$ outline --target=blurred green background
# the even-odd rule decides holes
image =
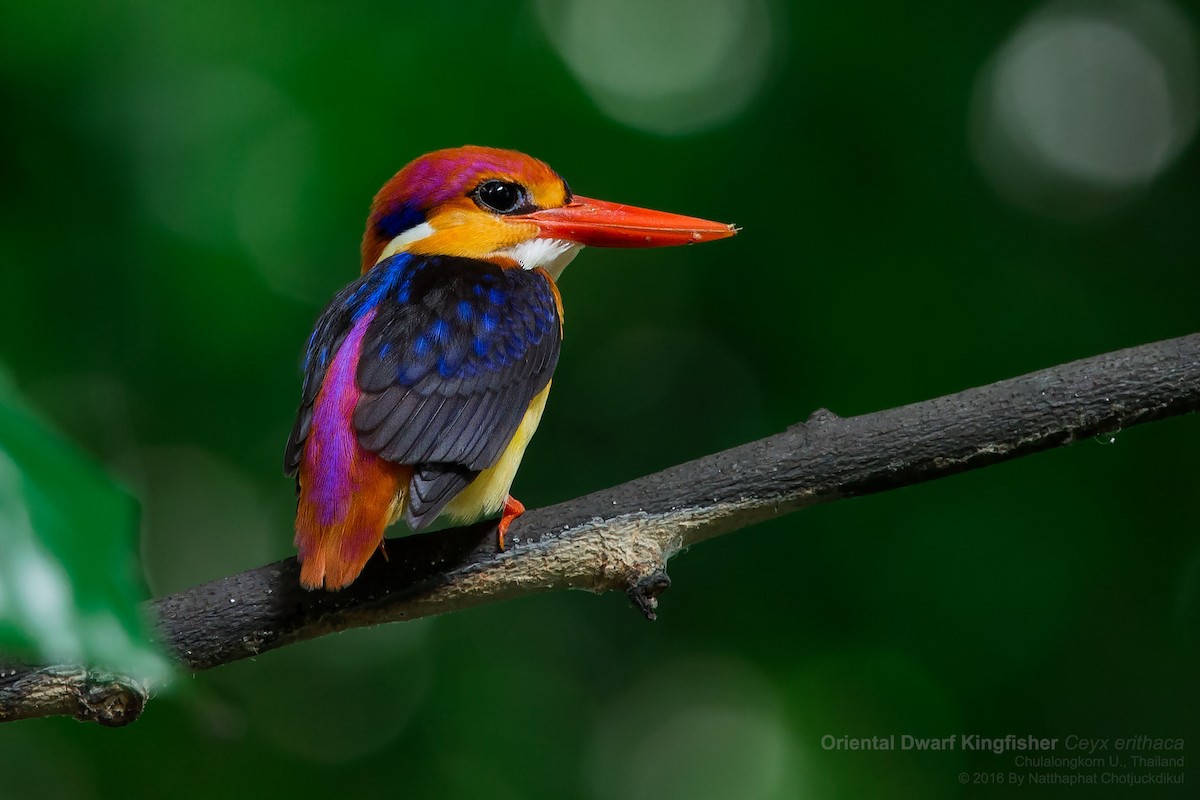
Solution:
[[[26,396],[140,498],[145,579],[159,595],[290,555],[293,488],[279,468],[299,391],[298,356],[321,305],[356,274],[361,225],[372,193],[411,157],[469,142],[520,149],[548,161],[582,194],[739,223],[743,235],[721,244],[661,251],[585,252],[563,276],[567,336],[552,401],[513,490],[530,507],[549,504],[779,430],[823,406],[849,416],[1200,328],[1200,156],[1195,145],[1198,81],[1195,7],[1167,0],[979,4],[726,0],[404,3],[11,1],[0,6],[2,107],[0,360]],[[656,624],[646,624],[622,596],[561,593],[294,646],[175,683],[134,726],[117,732],[58,718],[0,726],[0,798],[261,797],[713,798],[1013,796],[1011,786],[959,785],[959,773],[1013,771],[1011,754],[825,751],[822,735],[1173,736],[1200,747],[1199,419],[1171,420],[927,485],[813,509],[713,541],[677,557]]]

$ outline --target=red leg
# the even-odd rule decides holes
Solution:
[[[505,536],[508,529],[513,520],[522,515],[526,510],[522,503],[510,495],[506,499],[498,526],[497,535],[499,550],[505,550]]]

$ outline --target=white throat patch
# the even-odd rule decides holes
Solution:
[[[564,240],[536,238],[525,241],[499,252],[510,257],[519,263],[523,269],[530,270],[542,267],[556,282],[565,267],[572,261],[583,245]]]

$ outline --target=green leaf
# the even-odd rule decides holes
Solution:
[[[76,448],[59,435],[24,403],[8,378],[0,372],[0,661],[13,657],[45,663],[85,664],[146,679],[163,680],[169,672],[167,663],[153,647],[139,608],[145,594],[137,561],[137,503]]]

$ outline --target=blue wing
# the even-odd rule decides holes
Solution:
[[[319,319],[307,349],[301,405],[285,454],[285,471],[295,474],[311,424],[313,407],[327,368],[350,329],[367,314],[374,312],[362,341],[356,377],[361,394],[353,420],[360,445],[390,461],[413,466],[406,519],[415,530],[432,521],[444,506],[484,469],[495,464],[517,430],[532,399],[548,385],[560,354],[561,322],[556,291],[547,275],[464,258],[399,254],[387,259],[338,293]]]
[[[451,257],[415,257],[402,254],[376,266],[392,276],[360,291],[376,312],[364,335],[356,379],[362,394],[353,417],[360,445],[390,461],[414,466],[406,518],[414,530],[427,523],[482,470],[495,464],[516,432],[532,399],[547,386],[557,363],[561,340],[561,323],[556,292],[548,277],[541,272],[502,268],[487,262]]]

